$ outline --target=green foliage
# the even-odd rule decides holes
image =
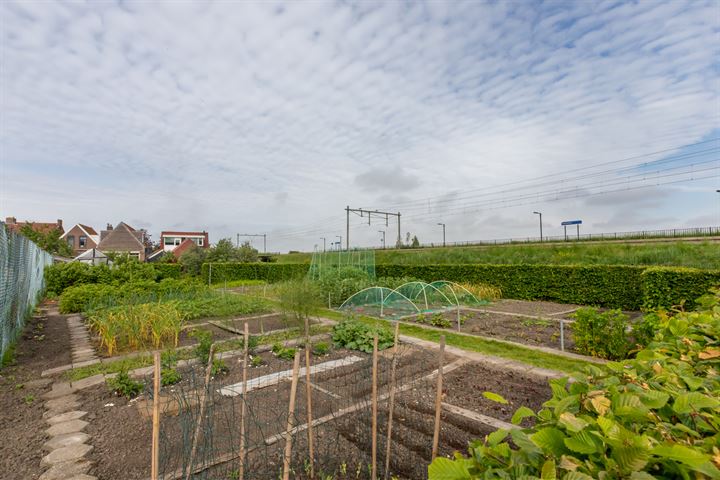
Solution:
[[[371,326],[354,319],[345,319],[333,326],[332,337],[335,347],[341,348],[342,347],[367,353],[372,353],[373,349],[374,336],[378,334],[378,350],[382,350],[393,346],[394,341],[392,332],[388,329],[377,326]]]
[[[124,396],[128,398],[132,398],[138,395],[143,389],[143,384],[130,378],[127,370],[121,370],[115,377],[106,379],[106,383],[113,394],[120,396]]]
[[[312,346],[312,351],[313,355],[318,356],[324,356],[328,354],[330,349],[330,345],[326,342],[318,342],[313,345]]]
[[[162,368],[161,371],[161,385],[164,386],[174,385],[182,380],[181,374],[174,368]]]
[[[626,358],[631,346],[626,330],[629,325],[628,317],[619,310],[609,310],[601,312],[591,307],[585,307],[577,310],[572,316],[575,320],[572,330],[576,350],[581,353],[599,358],[617,360]]]
[[[589,366],[584,372],[573,374],[573,383],[566,378],[549,381],[554,395],[535,416],[528,408],[521,408],[512,419],[517,424],[528,415],[536,417],[535,427],[510,431],[500,430],[471,444],[468,458],[457,453],[454,459],[437,458],[429,467],[429,480],[509,479],[513,478],[614,479],[627,478],[631,479],[720,478],[718,443],[720,439],[720,377],[717,372],[720,365],[720,290],[699,300],[700,310],[690,313],[683,312],[673,317],[660,316],[660,329],[650,345],[638,353],[636,359],[599,366]]]
[[[196,245],[193,245],[181,255],[178,261],[186,273],[192,276],[196,276],[200,275],[203,264],[206,262],[208,249],[202,248]]]
[[[46,233],[34,231],[31,224],[25,224],[20,228],[20,233],[25,237],[32,241],[42,249],[51,254],[57,255],[70,258],[74,257],[73,249],[67,244],[65,240],[61,239],[62,233],[59,229],[54,229]]]
[[[322,302],[319,289],[317,284],[305,279],[280,283],[276,287],[276,291],[280,306],[283,311],[293,316],[297,327],[304,325],[304,321],[318,308],[322,306]]]
[[[307,264],[283,264],[259,262],[251,263],[238,263],[226,262],[224,263],[212,263],[212,283],[221,283],[225,281],[248,279],[255,280],[262,280],[270,283],[301,278],[306,275],[309,267]],[[211,273],[210,263],[203,263],[201,270],[201,277],[206,284]]]
[[[448,328],[453,325],[451,321],[445,318],[442,312],[438,312],[433,314],[425,314],[421,313],[415,317],[415,321],[418,323],[432,326],[442,328]]]
[[[694,305],[693,300],[707,293],[711,287],[720,287],[720,270],[703,270],[687,268],[668,268],[656,267],[645,270],[642,275],[643,295],[643,308],[647,310],[664,309],[669,309],[675,306],[683,306],[687,309],[691,309]]]
[[[252,247],[249,242],[244,242],[241,247],[236,247],[230,238],[225,238],[218,241],[216,245],[209,249],[205,261],[214,263],[227,262],[258,262],[258,251]]]
[[[254,367],[258,367],[264,364],[262,357],[258,355],[256,355],[251,357],[251,366]]]
[[[189,333],[189,337],[196,339],[198,342],[194,350],[194,354],[201,364],[205,365],[208,361],[211,347],[213,343],[213,334],[211,331],[200,329],[194,329]]]
[[[224,360],[220,359],[214,359],[212,364],[211,371],[211,376],[216,376],[223,375],[229,373],[229,368]]]
[[[272,346],[271,350],[273,354],[279,358],[287,360],[293,360],[296,353],[298,349],[290,347],[290,348],[286,347],[280,342],[275,342]]]

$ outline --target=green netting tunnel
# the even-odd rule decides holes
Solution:
[[[476,306],[488,303],[477,299],[472,293],[462,286],[453,282],[443,280],[430,283],[415,281],[406,283],[394,289],[376,286],[363,289],[355,293],[342,303],[338,310],[372,316],[391,318],[395,319],[420,313],[457,309],[463,306]]]

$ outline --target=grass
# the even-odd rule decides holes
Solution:
[[[678,266],[711,269],[720,268],[720,243],[706,242],[693,243],[677,241],[665,243],[627,244],[614,243],[594,244],[510,245],[463,247],[433,248],[410,250],[376,250],[376,264],[459,264],[476,263],[499,264],[546,264],[557,265],[578,264]],[[303,253],[278,255],[277,260],[282,263],[310,263],[311,254]]]
[[[214,289],[234,288],[238,287],[249,286],[260,286],[267,285],[267,282],[263,280],[233,280],[229,281],[221,281],[213,282],[212,287]]]
[[[67,381],[75,382],[85,378],[100,374],[108,375],[118,373],[122,371],[128,371],[153,365],[153,356],[149,353],[143,353],[138,356],[99,363],[67,371],[64,375]],[[257,336],[258,345],[269,345],[297,338],[303,333],[299,328]],[[240,338],[216,342],[215,352],[219,353],[243,348],[244,340]],[[177,360],[187,360],[195,357],[194,348],[181,348],[176,350]],[[331,332],[331,327],[324,325],[312,325],[310,335],[317,335]]]

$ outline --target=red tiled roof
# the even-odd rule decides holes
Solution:
[[[161,232],[161,237],[170,235],[173,236],[188,236],[186,235],[202,236],[206,234],[208,232],[191,232],[171,231],[165,231]]]
[[[172,250],[174,256],[179,259],[181,255],[185,253],[195,245],[196,245],[194,241],[190,239],[186,239],[181,243],[176,248]]]
[[[83,224],[79,224],[88,234],[93,235],[98,235],[97,231],[95,231],[95,229],[89,226]]]
[[[61,234],[64,232],[63,228],[56,223],[36,222],[20,222],[12,224],[6,224],[8,228],[12,231],[19,234],[23,226],[29,225],[33,231],[40,233],[45,234],[49,233],[55,230],[60,230]]]

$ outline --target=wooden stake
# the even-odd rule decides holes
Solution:
[[[306,387],[307,409],[307,423],[308,427],[307,431],[308,435],[309,459],[310,465],[310,479],[314,479],[314,448],[312,426],[312,390],[310,374],[311,365],[310,354],[311,345],[310,344],[310,335],[309,318],[305,317],[305,347]]]
[[[442,402],[443,369],[444,363],[445,337],[443,334],[440,338],[439,363],[436,391],[435,418],[432,451],[432,461],[436,458],[438,451],[440,429],[440,425]]]
[[[193,464],[197,449],[197,445],[202,425],[207,396],[209,395],[208,387],[212,370],[215,344],[212,344],[210,348],[208,362],[204,382],[204,390],[200,399],[199,413],[195,430],[193,435],[192,446],[185,480],[190,480],[191,476],[192,476]]]
[[[386,458],[384,476],[384,480],[389,479],[390,467],[391,444],[392,426],[394,409],[396,374],[397,356],[399,337],[399,322],[395,322],[393,357],[392,356],[391,374],[389,392],[388,418],[386,448]]]
[[[299,371],[300,353],[296,352],[294,360],[293,371],[288,412],[288,417],[286,431],[286,441],[284,453],[283,470],[283,480],[289,480],[290,476],[290,469],[292,446],[292,433],[294,422],[294,415],[296,395]]]
[[[378,336],[376,332],[373,341],[372,377],[372,455],[371,478],[372,480],[376,480],[377,476],[377,379],[378,357]]]
[[[154,369],[153,402],[152,444],[151,457],[151,480],[158,480],[159,474],[159,445],[160,423],[160,402],[161,372],[161,355],[159,351],[154,353]]]
[[[242,392],[240,418],[240,442],[239,451],[240,457],[238,475],[238,480],[244,480],[244,471],[246,454],[245,451],[245,417],[247,397],[246,391],[247,387],[247,365],[249,345],[249,327],[247,322],[244,323],[244,346],[242,372]]]

